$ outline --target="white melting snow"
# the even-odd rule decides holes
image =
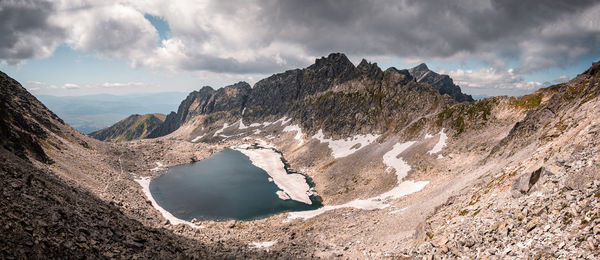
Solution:
[[[288,174],[285,169],[280,154],[270,149],[249,149],[249,146],[245,145],[232,146],[232,149],[239,151],[248,156],[254,165],[266,171],[271,177],[276,185],[290,198],[310,205],[312,202],[309,197],[311,194],[310,188],[304,176],[300,174]]]
[[[284,117],[275,122],[281,122],[281,124],[282,126],[288,124],[292,119],[290,118]]]
[[[435,154],[442,151],[442,149],[446,146],[447,136],[444,132],[444,131],[443,127],[442,130],[438,133],[440,136],[438,141],[433,148],[429,151],[427,152],[430,154]]]
[[[279,189],[276,193],[280,199],[284,200],[288,200],[291,199],[284,191],[280,190]]]
[[[205,136],[205,134],[201,134],[203,135],[200,135],[196,137],[192,140],[190,141],[194,143],[197,142]]]
[[[304,140],[302,138],[303,135],[302,130],[298,125],[288,125],[290,126],[286,126],[282,131],[284,132],[288,132],[295,131],[297,132],[295,136],[294,135],[294,139],[299,140],[298,146],[301,146],[304,142]]]
[[[134,179],[142,188],[142,190],[145,195],[150,201],[154,208],[158,210],[162,215],[166,219],[173,225],[184,224],[188,225],[193,228],[204,228],[204,226],[195,224],[191,222],[177,218],[163,208],[156,202],[151,193],[149,188],[151,180],[150,177],[142,177]]]
[[[397,214],[401,213],[407,209],[407,207],[404,208],[392,210],[388,213],[390,214]]]
[[[284,125],[288,124],[291,120],[291,118],[288,118],[285,116],[273,122],[271,122],[255,123],[251,124],[250,127],[257,127],[262,125],[263,127],[267,127],[267,126],[279,123],[283,126]]]
[[[239,121],[239,125],[238,129],[243,130],[243,129],[247,129],[248,127],[244,125],[242,118],[241,117]]]
[[[160,162],[155,162],[157,166],[154,168],[150,169],[150,171],[158,171],[164,169],[164,165]]]
[[[224,123],[222,128],[216,131],[213,136],[217,136],[221,133],[229,126],[228,123]]]
[[[380,136],[379,134],[373,135],[374,134],[361,135],[357,135],[345,139],[335,140],[329,138],[325,138],[321,128],[318,133],[311,137],[317,139],[323,143],[327,143],[332,152],[333,157],[336,158],[346,157],[346,156],[350,155],[364,147],[372,143]]]
[[[410,142],[395,144],[392,150],[386,153],[383,157],[384,164],[387,164],[389,170],[394,169],[396,173],[398,185],[392,189],[380,195],[367,199],[357,199],[341,205],[330,205],[314,210],[309,211],[291,212],[288,218],[288,220],[300,218],[307,219],[314,217],[328,211],[348,207],[366,210],[382,209],[389,206],[388,200],[400,198],[401,197],[418,191],[424,188],[429,182],[427,181],[401,181],[407,175],[411,168],[402,158],[396,157],[413,144],[416,142]]]
[[[257,135],[261,133],[262,131],[259,129],[255,129],[253,132],[254,135]]]
[[[256,242],[251,242],[250,245],[251,248],[264,249],[268,251],[269,249],[267,248],[269,248],[277,243],[276,239],[275,241]]]

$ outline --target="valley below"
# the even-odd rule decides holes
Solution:
[[[102,256],[108,258],[332,258],[363,259],[441,257],[506,258],[597,258],[600,254],[600,67],[598,62],[571,81],[549,87],[521,97],[492,97],[477,101],[464,94],[448,77],[429,70],[424,64],[409,70],[385,69],[364,60],[356,67],[342,54],[333,53],[306,68],[287,71],[259,81],[253,86],[243,82],[215,90],[207,86],[188,95],[177,111],[140,132],[130,131],[129,141],[111,142],[94,139],[71,128],[6,74],[1,75],[2,92],[0,164],[2,201],[0,205],[1,254],[18,258]],[[273,201],[297,203],[289,208],[257,214],[258,218],[241,214],[236,219],[212,217],[203,218],[165,210],[164,199],[153,195],[152,179],[158,182],[179,168],[203,163],[229,152],[236,153],[249,169],[259,171]],[[111,130],[109,136],[123,138],[117,130]],[[219,197],[205,198],[219,204]]]

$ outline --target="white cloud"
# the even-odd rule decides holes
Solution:
[[[62,88],[65,89],[78,89],[82,88],[78,85],[73,83],[67,83],[63,85]]]
[[[141,86],[150,85],[149,83],[140,82],[136,82],[118,83],[111,83],[108,82],[100,84],[100,86],[108,88],[117,87],[137,87]]]
[[[543,86],[543,83],[532,81],[527,81],[522,78],[522,76],[515,74],[513,69],[505,70],[500,70],[492,68],[481,68],[483,69],[467,70],[460,69],[452,70],[442,70],[440,73],[449,75],[457,85],[472,88],[493,88],[508,89],[531,90],[539,88]]]
[[[156,30],[149,21],[144,18],[144,14],[129,5],[122,4],[117,2],[104,1],[96,3],[73,1],[61,1],[57,8],[58,12],[50,18],[53,23],[64,28],[67,33],[65,42],[76,49],[91,52],[97,52],[98,54],[131,59],[133,66],[138,59],[144,57],[154,49],[159,38]]]
[[[31,80],[27,81],[27,83],[35,85],[44,85],[45,83],[46,82],[38,81]]]

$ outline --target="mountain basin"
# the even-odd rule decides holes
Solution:
[[[151,181],[149,188],[152,196],[159,206],[163,208],[177,218],[185,220],[191,220],[195,218],[199,220],[225,220],[229,219],[248,220],[262,218],[282,212],[312,210],[321,207],[320,200],[311,194],[309,203],[291,199],[287,196],[282,196],[283,192],[266,171],[254,165],[248,156],[238,150],[227,148],[222,151],[214,154],[203,160],[189,164],[170,167],[167,173],[159,176]],[[298,173],[287,173],[291,175]],[[278,153],[273,153],[279,157]]]

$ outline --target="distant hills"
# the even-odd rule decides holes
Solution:
[[[82,132],[87,134],[110,126],[123,119],[133,114],[160,113],[168,113],[176,108],[187,94],[182,92],[165,92],[161,93],[134,94],[124,95],[116,95],[104,94],[77,96],[60,96],[40,95],[36,96],[41,102],[63,119],[70,125]]]
[[[99,140],[106,141],[112,141],[117,142],[145,138],[153,131],[164,122],[166,115],[157,113],[155,114],[147,114],[143,115],[135,114],[128,117],[107,128],[90,133],[89,135]]]

